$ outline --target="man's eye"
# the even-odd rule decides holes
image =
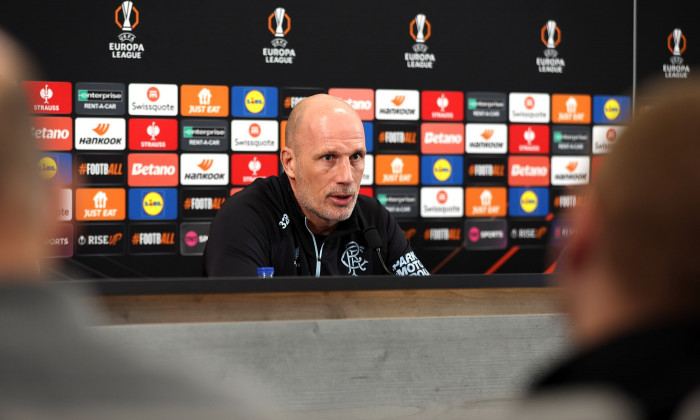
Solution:
[[[324,159],[326,161],[330,161],[334,158],[333,157],[332,155],[325,155],[321,158]]]
[[[361,155],[358,153],[357,153],[351,156],[352,161],[353,160],[357,160],[361,159]]]

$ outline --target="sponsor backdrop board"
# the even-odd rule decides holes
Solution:
[[[570,230],[563,225],[563,211],[586,203],[578,193],[592,178],[633,112],[633,32],[635,2],[590,0],[584,8],[553,0],[542,1],[536,9],[521,1],[505,9],[498,2],[399,1],[338,3],[317,1],[193,2],[174,8],[169,4],[138,0],[106,2],[76,1],[68,12],[62,3],[31,0],[0,4],[0,24],[29,46],[43,70],[42,80],[25,81],[30,111],[37,117],[32,132],[43,154],[39,164],[43,178],[56,180],[65,191],[59,213],[66,235],[50,240],[57,258],[72,258],[107,277],[198,276],[201,272],[201,252],[208,237],[208,224],[228,196],[261,177],[279,174],[278,152],[284,145],[284,129],[289,113],[302,98],[324,91],[346,100],[363,118],[370,157],[362,189],[392,211],[427,268],[443,273],[542,272],[551,267],[554,257],[546,249],[550,237],[560,246]],[[687,12],[690,2],[669,2],[662,5],[637,4],[638,76],[680,78],[689,75],[697,53],[692,48],[698,27]]]

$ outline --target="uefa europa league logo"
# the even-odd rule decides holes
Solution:
[[[561,40],[561,31],[554,20],[548,20],[545,25],[541,29],[541,40],[546,47],[546,49],[544,52],[545,57],[554,58],[558,56],[558,52],[556,51],[556,47],[560,44]]]
[[[687,46],[686,41],[686,37],[679,28],[675,28],[672,32],[668,37],[668,49],[672,52],[672,56],[670,60],[672,64],[682,65],[684,62],[682,55],[685,51]],[[674,42],[672,47],[671,42]]]
[[[425,42],[431,35],[431,27],[430,23],[426,18],[426,14],[417,14],[410,24],[410,33],[411,37],[415,40],[416,44],[414,44],[413,49],[416,52],[427,52],[428,47]]]
[[[274,47],[285,48],[288,42],[284,39],[285,35],[291,30],[291,20],[284,8],[278,6],[268,18],[268,28],[275,37],[271,42]],[[273,29],[272,21],[274,17],[275,25]],[[285,20],[286,22],[286,30],[285,27]]]
[[[115,22],[123,32],[119,36],[120,41],[125,42],[125,41],[132,42],[135,40],[135,35],[131,32],[139,23],[139,13],[138,9],[134,7],[132,1],[123,1],[121,5],[115,10]],[[132,25],[132,16],[133,14],[134,21]],[[119,19],[121,14],[121,20]]]

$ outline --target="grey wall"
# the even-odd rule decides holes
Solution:
[[[306,321],[144,325],[98,327],[99,333],[112,345],[125,345],[156,356],[159,361],[196,366],[201,375],[235,392],[242,389],[262,397],[265,405],[273,405],[291,419],[342,418],[374,419],[399,418],[482,419],[506,409],[536,374],[562,356],[568,345],[561,315],[530,315],[441,318]]]

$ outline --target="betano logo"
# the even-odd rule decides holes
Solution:
[[[133,153],[128,155],[128,163],[129,167],[128,178],[128,182],[129,186],[177,186],[178,182],[178,155],[174,153],[154,154],[145,154]]]
[[[265,106],[265,96],[258,90],[252,90],[246,94],[244,102],[247,110],[253,114],[257,114],[261,112]]]

